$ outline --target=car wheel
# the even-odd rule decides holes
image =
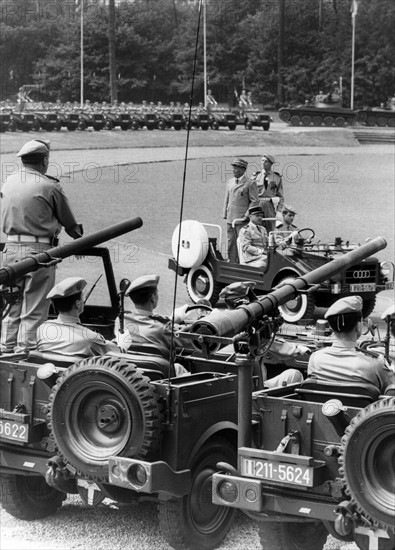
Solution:
[[[395,465],[394,461],[395,451],[395,398],[380,400],[370,405],[358,413],[351,421],[342,439],[339,460],[341,466],[339,470],[345,484],[347,494],[349,494],[358,511],[372,523],[374,527],[391,530],[394,528],[395,504],[394,498],[395,484]]]
[[[322,550],[326,542],[329,533],[321,522],[308,522],[304,523],[283,521],[274,522],[259,522],[259,534],[262,550]]]
[[[137,371],[133,363],[125,358],[116,358],[103,356],[84,360],[70,367],[58,380],[50,396],[49,426],[57,447],[64,461],[76,469],[78,473],[92,479],[105,482],[108,478],[108,461],[111,456],[123,456],[139,458],[155,458],[160,445],[160,430],[161,416],[156,396],[148,380]]]
[[[221,284],[214,281],[213,273],[209,267],[205,265],[201,265],[193,268],[188,272],[187,279],[187,291],[190,298],[195,303],[202,299],[209,300],[212,306],[214,306],[218,300],[219,294],[223,287]]]
[[[299,293],[294,299],[290,300],[283,304],[278,308],[285,321],[289,323],[295,323],[304,318],[309,318],[311,319],[314,313],[315,305],[315,297],[311,294],[303,294]],[[290,276],[281,280],[279,284],[291,283],[297,276]]]
[[[54,514],[58,508],[62,507],[62,503],[66,498],[66,494],[58,491],[47,484],[42,476],[29,476],[2,473],[0,480],[0,501],[3,508],[11,515],[16,518],[23,520],[34,520],[43,518]]]
[[[159,511],[159,522],[162,533],[170,545],[177,550],[208,550],[217,548],[226,535],[232,525],[235,513],[235,509],[212,504],[212,476],[218,469],[217,462],[225,462],[236,466],[236,451],[227,440],[220,438],[215,438],[202,446],[192,460],[191,468],[192,476],[192,484],[190,493],[183,497],[160,502],[158,507]]]

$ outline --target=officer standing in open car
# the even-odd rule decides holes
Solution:
[[[263,210],[264,214],[264,218],[276,218],[276,211],[281,212],[283,207],[284,199],[284,195],[281,175],[273,170],[273,166],[275,162],[275,158],[271,155],[267,154],[262,154],[262,170],[254,173],[252,179],[256,184],[258,191],[259,203]],[[269,232],[275,230],[275,220],[271,221],[264,221],[265,228]]]

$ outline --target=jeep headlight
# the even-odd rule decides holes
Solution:
[[[380,273],[383,278],[387,281],[393,281],[394,279],[394,264],[389,261],[385,261],[380,263]]]

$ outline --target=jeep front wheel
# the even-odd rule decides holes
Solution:
[[[162,533],[170,545],[176,550],[208,550],[217,548],[231,527],[235,513],[235,509],[216,505],[212,503],[212,476],[217,470],[216,463],[224,461],[235,466],[237,458],[235,450],[227,440],[220,438],[216,438],[202,446],[193,459],[191,467],[192,477],[191,493],[182,498],[159,502],[159,522]]]
[[[298,293],[295,298],[289,300],[278,308],[285,321],[289,323],[295,323],[302,319],[312,318],[314,313],[315,305],[315,299],[312,294],[304,293],[305,294]],[[296,276],[290,276],[281,280],[279,284],[292,283]]]
[[[223,286],[215,281],[211,269],[205,265],[200,265],[200,266],[193,268],[188,272],[186,284],[187,284],[187,292],[192,301],[196,303],[200,300],[204,299],[209,300],[212,306],[214,306],[218,300],[220,291],[222,290]]]
[[[160,445],[160,430],[161,416],[157,400],[149,381],[137,371],[134,364],[129,360],[103,356],[84,360],[70,367],[58,380],[49,398],[50,402],[49,426],[57,447],[64,461],[76,469],[79,474],[87,476],[94,480],[105,482],[108,478],[108,461],[111,456],[124,456],[138,458],[155,458]]]
[[[357,507],[358,512],[367,518],[375,527],[392,530],[394,526],[395,506],[394,496],[395,490],[395,437],[395,398],[387,398],[373,403],[358,413],[351,421],[342,439],[341,453],[339,459],[341,465],[340,472],[343,477],[347,492]]]
[[[326,542],[329,533],[321,522],[290,522],[286,521],[268,522],[259,522],[259,534],[262,550],[322,550]]]
[[[62,507],[62,502],[66,499],[67,495],[49,486],[41,476],[28,476],[12,474],[1,474],[0,481],[0,501],[3,508],[11,515],[16,518],[23,520],[34,520],[43,518],[54,514],[58,508]]]

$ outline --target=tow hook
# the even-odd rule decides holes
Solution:
[[[77,492],[75,486],[75,480],[71,478],[60,456],[55,456],[48,460],[48,467],[45,476],[46,483],[50,486],[62,492],[71,493]]]
[[[344,537],[350,534],[352,531],[355,520],[355,506],[349,501],[343,501],[336,507],[335,511],[337,514],[334,524],[335,531],[341,536]]]

